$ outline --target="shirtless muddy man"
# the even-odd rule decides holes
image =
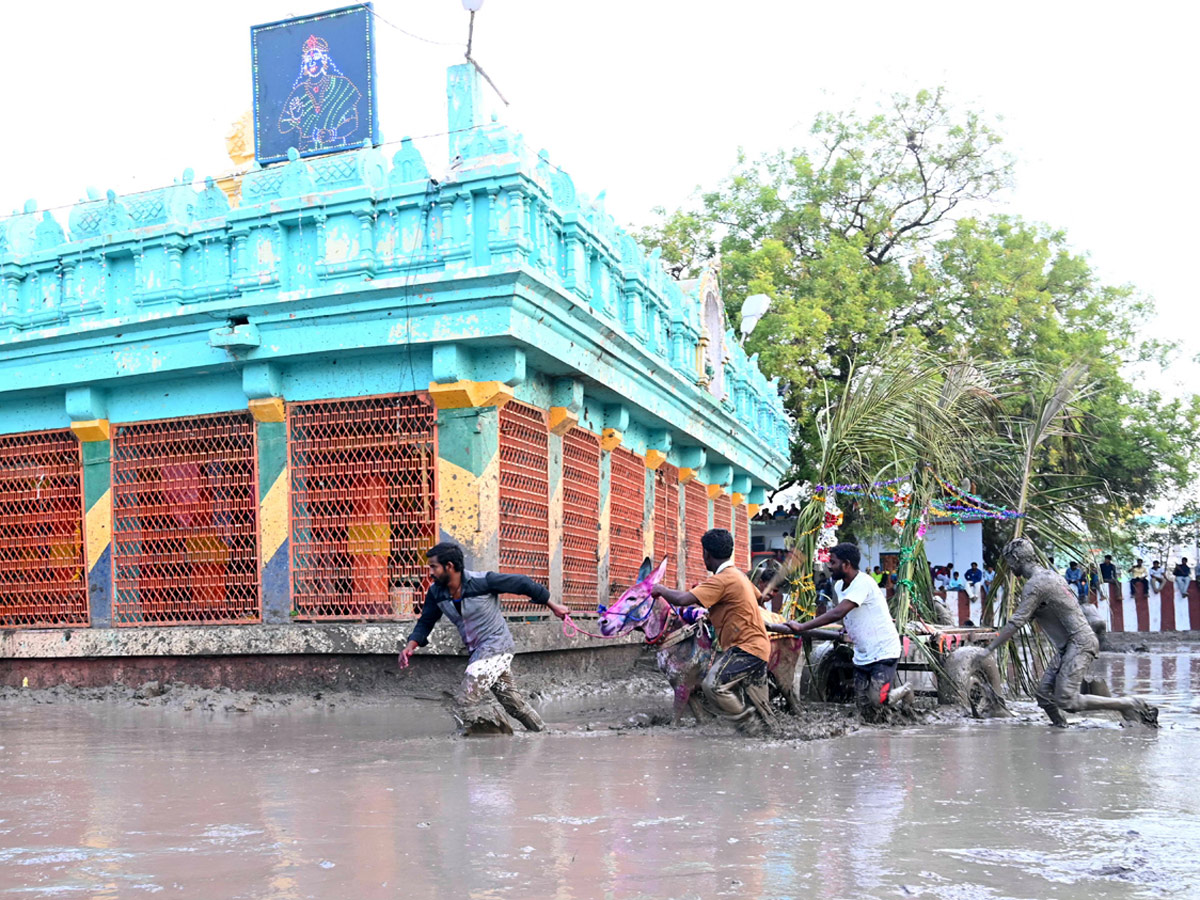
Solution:
[[[1025,580],[1020,602],[1014,614],[987,648],[990,654],[1013,637],[1019,629],[1033,618],[1056,649],[1057,655],[1047,668],[1036,692],[1037,701],[1055,726],[1064,727],[1068,724],[1064,712],[1095,710],[1119,712],[1126,721],[1157,726],[1158,709],[1137,698],[1109,697],[1081,693],[1082,682],[1099,651],[1099,643],[1078,602],[1059,573],[1037,564],[1034,546],[1027,539],[1016,539],[1006,544],[1003,554],[1012,572]]]

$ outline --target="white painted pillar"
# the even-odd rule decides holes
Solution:
[[[1127,632],[1136,632],[1138,629],[1138,620],[1135,600],[1132,593],[1128,588],[1128,584],[1122,583],[1120,589],[1125,628]]]

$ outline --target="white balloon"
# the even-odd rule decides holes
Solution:
[[[482,7],[484,0],[462,0],[462,4],[465,10],[472,12],[476,12]]]

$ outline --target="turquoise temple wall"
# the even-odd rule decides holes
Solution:
[[[606,455],[618,446],[645,459],[649,470],[665,462],[736,503],[760,503],[788,466],[789,426],[776,389],[733,338],[705,327],[704,305],[715,279],[681,287],[605,212],[603,201],[583,198],[570,176],[527,147],[520,135],[481,115],[477,77],[469,65],[449,69],[449,163],[429,164],[407,138],[389,158],[370,146],[245,172],[236,207],[212,178],[195,190],[190,170],[175,186],[125,197],[96,195],[70,209],[65,223],[31,205],[0,224],[0,438],[69,428],[81,443],[83,523],[91,626],[113,625],[111,440],[119,425],[252,410],[262,622],[288,623],[288,417],[292,403],[420,392],[438,410],[439,531],[464,542],[477,565],[497,563],[495,485],[495,411],[511,400],[545,412],[552,456],[562,453],[562,435],[574,425],[599,435]],[[562,583],[561,498],[550,499],[552,578]],[[722,373],[704,365],[714,345],[722,347]],[[607,510],[608,460],[601,501]]]

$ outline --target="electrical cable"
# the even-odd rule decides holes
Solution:
[[[395,24],[376,11],[372,6],[367,3],[357,4],[367,10],[374,18],[397,31],[409,37],[431,45],[440,46],[450,46],[457,47],[462,46],[457,42],[450,42],[431,39],[406,30]]]

